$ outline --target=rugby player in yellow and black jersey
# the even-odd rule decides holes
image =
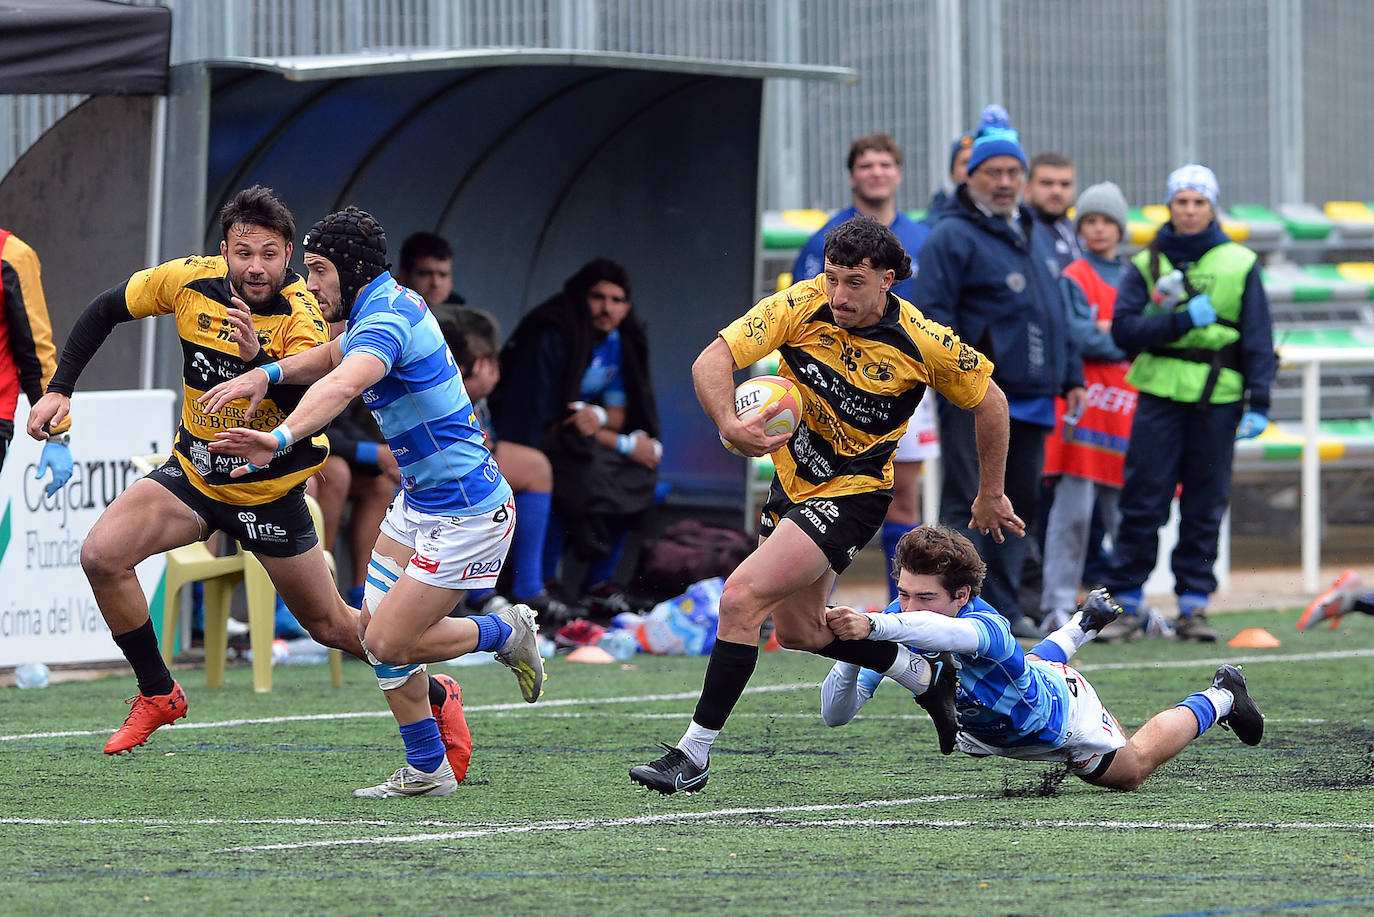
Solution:
[[[37,439],[46,438],[45,427],[65,419],[78,375],[118,323],[165,314],[175,315],[182,347],[184,398],[174,457],[124,492],[105,510],[83,543],[80,560],[113,638],[133,667],[139,689],[125,722],[104,747],[112,755],[143,744],[155,729],[186,715],[186,698],[163,662],[134,566],[148,557],[225,531],[257,556],[295,616],[317,641],[361,656],[356,612],[345,605],[333,585],[304,497],[305,481],[328,457],[324,438],[294,444],[266,469],[231,481],[228,473],[240,462],[210,453],[208,443],[220,427],[242,425],[243,417],[204,415],[195,400],[220,381],[329,341],[328,328],[303,280],[288,268],[296,226],[292,214],[269,189],[257,185],[238,193],[220,212],[223,239],[219,257],[193,256],[142,271],[93,300],[74,326],[48,390],[29,415],[28,432]],[[294,408],[305,387],[273,386],[250,423],[269,430]]]
[[[892,642],[837,640],[828,625],[826,603],[835,579],[878,531],[892,497],[892,454],[927,385],[975,415],[981,475],[970,525],[1000,537],[1003,527],[1021,536],[1025,528],[1002,491],[1008,432],[1007,399],[991,379],[992,363],[890,291],[893,284],[911,275],[911,260],[889,229],[870,217],[857,217],[839,225],[825,238],[825,273],[769,297],[724,329],[696,360],[692,371],[698,399],[723,436],[748,456],[773,453],[777,474],[761,516],[759,546],[727,580],[721,600],[717,636],[692,722],[678,744],[657,760],[630,769],[631,780],[663,793],[701,790],[709,776],[709,751],[757,665],[759,628],[771,614],[780,643],[885,674],[911,690],[935,722],[942,752],[951,753],[958,727],[954,703],[955,671],[948,654],[927,657]],[[799,384],[804,417],[793,436],[764,432],[776,407],[742,422],[734,412],[734,374],[777,348],[782,356],[781,374]]]

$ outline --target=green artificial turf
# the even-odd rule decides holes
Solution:
[[[367,666],[346,663],[344,688],[333,690],[325,667],[279,667],[271,694],[253,694],[247,667],[230,667],[226,689],[208,690],[198,669],[177,672],[190,698],[188,725],[162,729],[131,756],[107,758],[100,747],[122,717],[132,677],[0,691],[0,886],[8,913],[267,914],[1064,914],[1359,913],[1374,910],[1374,678],[1374,618],[1353,614],[1336,630],[1294,631],[1297,612],[1215,615],[1224,640],[1246,627],[1264,627],[1284,641],[1280,648],[1259,650],[1150,641],[1085,648],[1075,661],[1128,729],[1208,684],[1219,661],[1238,659],[1268,720],[1263,744],[1249,749],[1220,727],[1199,739],[1135,793],[1113,793],[1085,785],[1051,765],[939,756],[926,716],[897,686],[886,684],[852,724],[832,729],[820,722],[818,687],[830,663],[802,653],[763,653],[750,687],[717,745],[708,788],[698,795],[661,797],[629,783],[627,768],[657,756],[656,741],[675,742],[691,715],[705,660],[637,656],[629,666],[550,662],[546,696],[536,706],[521,703],[513,676],[498,665],[447,668],[462,682],[475,748],[472,769],[456,795],[441,799],[359,800],[350,791],[384,778],[403,761],[399,738]]]

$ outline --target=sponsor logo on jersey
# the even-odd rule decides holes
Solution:
[[[212,459],[208,448],[208,444],[202,441],[197,440],[190,443],[189,451],[192,464],[201,476],[205,476],[211,473]]]

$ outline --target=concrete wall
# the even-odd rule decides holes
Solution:
[[[92,97],[67,114],[33,145],[0,182],[0,225],[18,234],[36,250],[43,264],[43,283],[59,352],[76,318],[95,296],[145,266],[149,164],[153,99],[146,97]],[[137,388],[140,337],[136,322],[118,327],[81,377],[81,389]]]

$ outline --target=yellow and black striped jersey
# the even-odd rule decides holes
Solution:
[[[208,445],[217,431],[242,425],[267,432],[279,425],[297,404],[306,386],[273,384],[251,419],[245,425],[243,401],[225,406],[218,415],[207,415],[196,401],[206,390],[253,367],[240,359],[227,315],[232,294],[227,277],[227,264],[221,256],[191,256],[138,272],[126,284],[125,303],[130,315],[137,319],[174,313],[182,350],[184,396],[174,452],[189,480],[198,490],[216,500],[233,505],[256,505],[278,499],[318,470],[328,456],[328,441],[322,434],[298,442],[264,469],[234,480],[228,475],[242,460],[209,452]],[[276,360],[328,342],[329,329],[301,276],[288,271],[285,288],[270,306],[253,310],[253,321],[264,354]]]
[[[739,367],[747,367],[777,349],[781,357],[779,373],[799,385],[804,413],[795,435],[773,457],[780,484],[794,503],[820,496],[837,496],[888,489],[893,485],[892,455],[927,385],[961,408],[973,408],[985,397],[994,365],[944,326],[927,319],[912,305],[889,292],[885,311],[879,322],[866,328],[844,329],[834,323],[823,274],[767,297],[720,332]]]

